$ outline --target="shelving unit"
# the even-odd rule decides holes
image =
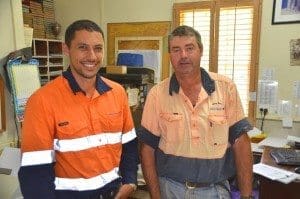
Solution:
[[[32,42],[33,58],[37,59],[39,62],[39,69],[41,82],[41,86],[60,75],[63,72],[64,68],[64,60],[62,50],[62,41],[60,40],[44,39],[40,39],[34,38]]]

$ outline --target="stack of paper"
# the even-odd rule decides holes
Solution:
[[[251,138],[259,135],[262,134],[262,131],[259,129],[255,127],[253,127],[253,129],[247,132],[248,136]]]
[[[286,138],[274,137],[270,136],[272,137],[267,137],[267,138],[258,143],[258,145],[260,148],[264,148],[264,146],[277,147],[284,148],[288,147],[288,142]]]
[[[300,179],[300,175],[283,169],[281,169],[267,165],[262,163],[258,163],[253,166],[253,172],[257,174],[261,175],[269,179],[274,180],[287,184],[295,180],[296,179]]]
[[[295,142],[300,142],[300,137],[296,136],[288,135],[287,138],[288,141]]]

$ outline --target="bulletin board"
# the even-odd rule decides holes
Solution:
[[[107,36],[108,34],[107,43],[107,61],[108,65],[116,65],[116,53],[118,49],[137,50],[150,50],[150,49],[154,50],[161,49],[162,53],[161,54],[162,67],[161,68],[161,80],[167,78],[170,73],[170,63],[169,59],[168,48],[167,37],[171,30],[171,21],[164,21],[162,22],[143,22],[121,23],[108,23],[107,28]]]
[[[25,63],[24,64],[22,59],[14,59],[16,60],[12,60],[8,61],[7,67],[8,75],[10,82],[12,92],[16,118],[18,122],[22,122],[24,118],[24,113],[26,104],[28,99],[34,91],[41,87],[39,75],[38,64],[39,64],[37,60],[35,59],[31,59]]]

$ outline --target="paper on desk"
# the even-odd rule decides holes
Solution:
[[[261,153],[263,152],[263,150],[261,147],[260,149],[257,143],[251,143],[251,148],[252,152]]]
[[[265,147],[263,146],[279,147],[286,147],[288,143],[287,139],[284,138],[274,137],[271,136],[266,138],[257,144],[261,148]]]
[[[274,180],[287,184],[291,182],[300,177],[300,175],[289,171],[274,167],[262,163],[258,163],[258,164],[253,165],[253,172],[257,174],[261,175],[272,180]]]
[[[300,142],[300,137],[296,136],[288,135],[287,138],[288,141],[295,142]]]
[[[18,148],[5,147],[2,152],[1,156],[0,157],[0,167],[5,168],[13,169],[12,170],[11,175],[16,177],[18,176],[17,174],[20,167],[20,163],[21,157],[20,149]]]

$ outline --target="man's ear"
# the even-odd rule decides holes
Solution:
[[[63,50],[63,54],[67,56],[69,55],[69,47],[65,44],[67,43],[63,43],[62,50]]]

